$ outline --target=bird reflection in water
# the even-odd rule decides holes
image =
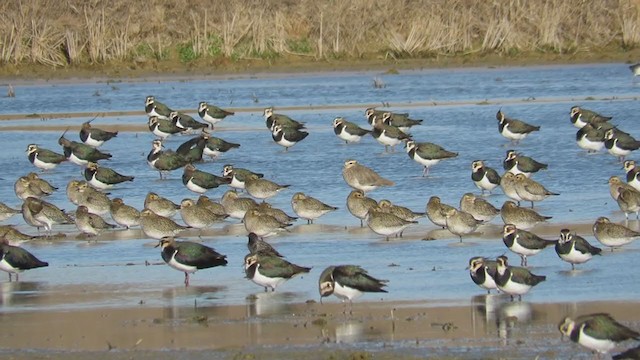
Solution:
[[[34,303],[37,299],[42,297],[45,291],[45,283],[41,282],[22,282],[4,282],[0,283],[0,306],[8,306],[10,305],[15,306],[30,305]]]
[[[165,320],[176,319],[184,319],[192,316],[194,311],[197,311],[200,306],[205,307],[211,305],[218,297],[219,293],[226,291],[226,287],[222,286],[193,286],[185,287],[181,285],[167,288],[162,291],[162,296],[165,302],[163,312]]]
[[[291,292],[261,292],[247,296],[246,301],[247,317],[273,315],[280,315],[294,313],[293,307],[290,305],[298,298],[298,294]]]
[[[499,295],[494,295],[486,294],[473,296],[471,304],[474,310],[472,313],[472,323],[474,334],[491,334],[495,330],[505,346],[512,337],[519,331],[524,331],[523,326],[532,323],[535,319],[541,317],[539,313],[533,310],[532,305],[527,302],[511,302],[508,296],[503,294]],[[479,319],[475,318],[479,314]]]

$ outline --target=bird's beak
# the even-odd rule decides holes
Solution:
[[[161,243],[160,241],[153,247],[155,248],[159,247]]]

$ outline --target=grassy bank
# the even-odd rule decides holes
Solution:
[[[420,64],[436,64],[499,61],[537,61],[605,60],[612,58],[631,61],[640,44],[640,2],[632,0],[546,0],[542,1],[502,0],[491,2],[468,0],[355,0],[351,1],[277,0],[182,1],[178,0],[159,0],[137,1],[34,0],[30,1],[7,1],[0,4],[0,60],[3,75],[23,75],[54,70],[77,72],[98,70],[111,73],[184,71],[210,69],[238,71],[305,64],[368,64],[410,63],[420,60]]]

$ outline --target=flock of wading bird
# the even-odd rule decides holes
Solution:
[[[43,199],[57,189],[32,171],[15,182],[15,193],[23,202],[21,209],[13,209],[1,203],[0,216],[2,220],[20,212],[28,225],[47,230],[49,236],[55,224],[75,224],[79,231],[90,236],[118,227],[140,227],[145,235],[159,240],[163,261],[185,274],[184,285],[189,286],[189,274],[198,270],[227,264],[226,256],[203,244],[175,239],[186,228],[204,229],[229,217],[242,220],[247,231],[249,252],[243,261],[246,277],[267,290],[273,289],[297,274],[310,272],[311,268],[290,263],[264,239],[287,229],[296,219],[265,201],[287,187],[267,179],[260,173],[226,164],[221,176],[199,170],[194,165],[207,156],[214,158],[241,146],[211,135],[214,125],[235,113],[201,102],[198,108],[201,122],[148,96],[145,103],[149,130],[157,137],[147,157],[148,164],[159,172],[161,180],[167,172],[183,168],[182,183],[190,190],[201,195],[197,200],[184,199],[179,205],[153,192],[148,192],[141,212],[118,198],[109,199],[103,191],[133,178],[97,163],[112,156],[97,149],[118,134],[93,127],[88,120],[80,129],[80,142],[67,139],[64,133],[59,139],[63,155],[31,143],[27,148],[28,160],[45,173],[66,160],[83,167],[85,180],[71,180],[65,189],[69,200],[78,206],[74,217]],[[375,233],[385,237],[400,236],[405,229],[424,217],[462,239],[499,215],[504,222],[502,236],[505,246],[521,258],[521,267],[510,265],[506,256],[501,255],[494,260],[478,256],[470,259],[469,268],[472,281],[489,292],[493,289],[519,299],[547,277],[530,273],[526,259],[553,245],[559,258],[576,267],[602,251],[569,229],[562,229],[557,240],[544,239],[527,230],[549,219],[534,210],[534,203],[559,194],[548,190],[531,176],[548,165],[509,149],[503,162],[503,176],[480,160],[472,161],[471,179],[483,194],[500,187],[508,199],[499,210],[481,196],[467,193],[462,196],[458,208],[442,203],[436,195],[429,199],[424,212],[416,212],[387,200],[376,201],[366,195],[378,187],[395,185],[374,170],[352,159],[345,161],[342,173],[345,182],[353,189],[347,199],[347,210]],[[433,143],[416,142],[410,134],[410,127],[422,124],[408,115],[369,108],[365,112],[370,128],[366,129],[341,117],[335,118],[333,125],[335,135],[347,143],[356,143],[369,134],[388,149],[403,143],[409,157],[424,167],[423,176],[428,176],[430,168],[439,162],[459,155]],[[604,149],[621,160],[640,146],[632,136],[609,123],[610,118],[574,105],[570,112],[570,120],[579,130],[576,136],[577,145],[590,153]],[[573,319],[565,318],[558,328],[573,340],[595,351],[605,353],[611,351],[617,343],[630,338],[638,338],[640,334],[618,323],[606,314],[592,314]],[[321,298],[332,294],[349,302],[366,292],[385,292],[386,281],[374,278],[358,265],[328,266],[321,274],[318,283]],[[49,265],[15,244],[35,237],[21,233],[10,226],[3,226],[0,269],[15,275],[24,270]],[[625,214],[640,213],[640,170],[631,159],[624,162],[626,182],[615,176],[609,180],[611,194]],[[287,149],[308,137],[305,124],[266,108],[263,117],[275,143]],[[640,237],[640,233],[600,216],[592,227],[595,238],[603,245],[613,249],[623,246]],[[337,208],[298,191],[291,199],[293,212],[310,223]],[[499,133],[515,145],[541,128],[506,116],[500,109],[496,115]],[[175,134],[187,134],[201,131],[173,151],[163,149],[163,140]],[[203,194],[207,191],[225,185],[231,187],[217,203]],[[185,225],[178,224],[171,218],[179,212]],[[114,225],[101,217],[109,213]],[[236,190],[244,190],[249,196],[240,196]]]

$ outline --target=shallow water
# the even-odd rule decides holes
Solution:
[[[516,255],[509,253],[498,236],[466,237],[462,247],[452,235],[436,241],[418,241],[435,227],[426,219],[406,231],[406,240],[386,241],[365,228],[346,210],[345,199],[350,190],[340,175],[344,160],[354,158],[397,183],[369,194],[423,212],[429,196],[438,195],[447,203],[457,205],[462,193],[478,192],[470,178],[470,163],[479,158],[500,171],[504,154],[511,148],[549,164],[549,170],[535,175],[535,179],[560,195],[537,204],[537,211],[553,217],[551,224],[590,224],[600,215],[619,222],[625,218],[609,195],[607,181],[610,175],[625,175],[620,164],[610,154],[587,155],[575,145],[575,129],[569,121],[570,106],[579,105],[614,117],[613,123],[633,135],[640,136],[640,125],[636,120],[638,87],[624,64],[599,65],[522,68],[409,71],[394,76],[366,72],[206,80],[16,86],[16,98],[0,98],[0,114],[24,113],[142,111],[145,96],[151,95],[175,108],[195,108],[202,99],[223,107],[322,106],[327,108],[289,111],[285,113],[308,124],[310,136],[286,152],[272,141],[260,112],[241,112],[221,123],[217,136],[242,145],[216,161],[196,165],[199,169],[220,174],[224,164],[251,169],[279,183],[292,185],[270,201],[293,216],[289,201],[294,192],[302,191],[340,209],[308,225],[298,220],[292,232],[268,239],[290,261],[313,268],[310,274],[293,279],[278,288],[278,304],[318,299],[317,276],[328,265],[351,263],[362,265],[374,276],[389,280],[388,294],[364,295],[367,300],[441,300],[445,303],[464,303],[482,291],[473,284],[464,268],[472,255],[496,256],[507,252],[514,264],[518,263]],[[188,289],[182,285],[183,275],[163,264],[155,241],[127,231],[125,240],[89,242],[74,239],[76,229],[67,225],[53,229],[69,233],[68,240],[23,244],[51,266],[22,273],[20,284],[1,283],[2,311],[131,306],[140,303],[162,306],[189,306],[195,301],[209,305],[251,303],[247,296],[263,290],[243,277],[242,260],[247,251],[244,228],[232,219],[213,227],[219,235],[203,238],[203,242],[228,256],[229,266],[196,272]],[[573,271],[549,249],[529,260],[534,273],[547,275],[547,280],[525,296],[530,302],[638,299],[637,272],[622,273],[639,256],[637,243],[620,250],[606,253]],[[384,102],[425,122],[411,131],[415,140],[435,142],[461,155],[433,167],[428,178],[421,177],[422,169],[399,147],[395,153],[383,153],[383,146],[370,137],[357,144],[346,145],[334,136],[330,122],[339,115],[366,127],[363,104]],[[153,136],[147,132],[125,132],[102,147],[114,157],[102,164],[136,177],[134,182],[112,189],[110,197],[122,197],[126,203],[141,209],[147,191],[154,191],[175,201],[198,197],[181,185],[179,169],[162,182],[145,161]],[[1,125],[34,125],[33,130],[0,132],[0,139],[6,147],[0,160],[4,170],[0,176],[0,201],[19,206],[12,187],[16,178],[35,169],[23,154],[29,142],[58,151],[58,132],[37,129],[41,125],[77,125],[88,119],[62,119],[5,121]],[[543,127],[515,147],[498,134],[495,114],[500,107],[508,115]],[[74,210],[63,191],[69,179],[81,179],[81,169],[73,164],[64,164],[42,176],[61,189],[47,200],[67,210]],[[99,118],[92,124],[145,124],[146,116],[114,117]],[[189,137],[169,137],[165,147],[174,149]],[[19,216],[5,222],[19,225],[22,231],[34,233]],[[499,208],[505,199],[499,190],[487,198]],[[373,89],[372,78],[381,76],[387,88]],[[206,195],[217,199],[226,189],[210,190]],[[590,233],[583,234],[592,244],[598,243]],[[492,222],[494,230],[502,224],[498,217]],[[357,104],[344,110],[330,107]],[[66,136],[77,141],[75,130]],[[52,301],[67,293],[76,295]]]

